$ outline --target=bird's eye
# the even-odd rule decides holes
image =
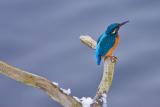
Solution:
[[[111,33],[111,34],[115,34],[116,33],[116,29],[114,29]]]

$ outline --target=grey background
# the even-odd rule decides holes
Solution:
[[[160,107],[160,68],[159,64],[160,58],[160,50],[159,46],[160,34],[159,36],[160,28],[160,13],[158,12],[160,8],[160,0],[81,0],[0,0],[0,59],[10,64],[20,68],[45,77],[51,80],[59,83],[62,88],[71,88],[72,92],[72,95],[79,97],[88,96],[93,97],[102,74],[102,65],[97,67],[96,63],[94,51],[81,44],[78,37],[82,34],[87,34],[96,39],[106,28],[110,24],[114,22],[121,22],[129,19],[130,23],[120,29],[121,40],[118,48],[115,53],[115,54],[119,59],[116,69],[112,87],[108,96],[108,103],[109,107]],[[46,94],[41,91],[14,81],[0,74],[0,107],[61,107],[60,105],[50,99]]]

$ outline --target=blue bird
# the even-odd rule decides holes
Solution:
[[[99,37],[97,41],[96,52],[97,65],[100,65],[102,57],[106,56],[110,58],[110,59],[112,62],[115,57],[113,56],[112,55],[114,51],[118,45],[120,38],[119,34],[118,33],[120,27],[125,24],[129,22],[130,21],[126,21],[122,23],[116,23],[109,25],[106,31]]]

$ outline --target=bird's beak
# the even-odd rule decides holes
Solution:
[[[123,22],[119,24],[120,27],[124,25],[129,22],[129,20],[124,22]]]

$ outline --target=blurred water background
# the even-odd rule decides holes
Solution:
[[[160,107],[160,48],[159,49],[160,43],[160,12],[159,14],[160,6],[160,0],[82,0],[0,0],[0,59],[10,64],[20,68],[45,77],[51,80],[59,83],[62,88],[71,88],[72,92],[72,95],[79,97],[88,96],[93,97],[95,93],[101,77],[103,66],[97,66],[96,63],[94,51],[80,43],[79,38],[80,34],[86,34],[91,35],[95,40],[105,30],[108,25],[114,22],[121,22],[126,20],[130,20],[130,23],[120,29],[121,40],[118,48],[114,54],[120,59],[117,65],[116,64],[115,74],[112,86],[108,96],[108,107]],[[60,105],[53,101],[44,93],[38,89],[26,86],[10,79],[0,74],[0,107],[61,107]]]

